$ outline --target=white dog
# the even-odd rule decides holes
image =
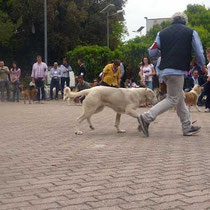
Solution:
[[[67,104],[70,105],[70,95],[71,89],[69,87],[65,87],[64,89],[64,93],[63,98],[64,101],[67,100]]]
[[[137,118],[138,114],[135,110],[140,107],[141,104],[153,104],[157,102],[154,92],[150,89],[144,88],[132,88],[128,89],[107,87],[99,86],[88,89],[78,92],[71,92],[70,89],[65,89],[65,98],[74,98],[83,96],[87,96],[83,102],[83,113],[77,120],[78,124],[77,125],[77,131],[74,133],[79,135],[84,134],[80,131],[79,126],[83,120],[87,120],[91,129],[95,129],[94,128],[90,120],[92,115],[99,112],[103,110],[105,106],[110,108],[117,112],[116,117],[115,126],[118,133],[124,133],[125,131],[120,129],[119,127],[121,114],[126,114],[131,116]]]

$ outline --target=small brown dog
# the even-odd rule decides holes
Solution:
[[[27,88],[22,87],[21,95],[22,94],[24,98],[24,104],[26,104],[26,99],[30,100],[29,101],[29,103],[30,105],[32,101],[34,104],[34,98],[37,92],[37,88],[36,90],[35,86],[28,86],[30,87],[25,87]]]
[[[200,113],[201,111],[197,105],[198,98],[201,93],[203,89],[204,88],[198,85],[195,85],[191,91],[189,92],[185,92],[185,102],[189,109],[190,112],[190,107],[192,106],[196,107],[196,108]]]

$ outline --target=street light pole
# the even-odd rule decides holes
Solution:
[[[109,49],[109,35],[110,33],[109,30],[110,32],[109,27],[109,11],[107,11],[107,46]]]
[[[46,65],[48,62],[48,53],[47,44],[48,46],[47,42],[48,44],[47,35],[47,0],[44,0],[44,56],[45,60],[44,58]]]
[[[110,4],[108,5],[104,8],[104,9],[99,12],[102,13],[103,13],[107,15],[107,46],[109,49],[109,43],[110,36],[109,32],[110,34],[109,23],[110,10],[114,8],[116,6],[114,4]]]

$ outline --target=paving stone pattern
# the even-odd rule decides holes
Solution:
[[[193,111],[191,115],[193,120],[197,120],[197,124],[202,125],[202,131],[198,136],[190,137],[183,137],[179,121],[175,112],[169,111],[160,116],[155,122],[150,125],[150,137],[146,138],[137,131],[137,120],[125,115],[122,118],[121,128],[128,131],[124,134],[117,134],[114,126],[115,113],[109,108],[91,118],[96,129],[92,132],[88,127],[86,122],[82,124],[83,136],[74,135],[75,127],[75,121],[82,111],[82,106],[69,106],[63,101],[56,102],[52,101],[44,104],[0,103],[0,210],[7,210],[11,209],[20,210],[64,209],[69,210],[154,210],[174,209],[181,210],[197,210],[210,209],[210,114]],[[147,109],[141,108],[139,114]]]

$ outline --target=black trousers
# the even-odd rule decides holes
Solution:
[[[44,81],[41,80],[44,78],[37,78],[36,80],[35,78],[35,83],[37,90],[38,88],[37,96],[37,100],[40,101],[40,94],[41,92],[42,100],[45,100],[45,96],[44,85]]]
[[[67,77],[61,77],[61,92],[63,97],[63,92],[65,84],[66,82],[66,86],[69,87],[70,79],[69,77],[65,78]]]
[[[205,107],[210,109],[210,82],[208,82],[204,87],[205,96],[206,94],[207,96]]]
[[[50,98],[53,99],[53,89],[55,86],[56,90],[56,94],[55,98],[58,99],[59,84],[59,80],[58,79],[54,79],[52,78],[50,86]]]
[[[117,88],[117,86],[110,85],[102,81],[101,86],[104,86]]]

